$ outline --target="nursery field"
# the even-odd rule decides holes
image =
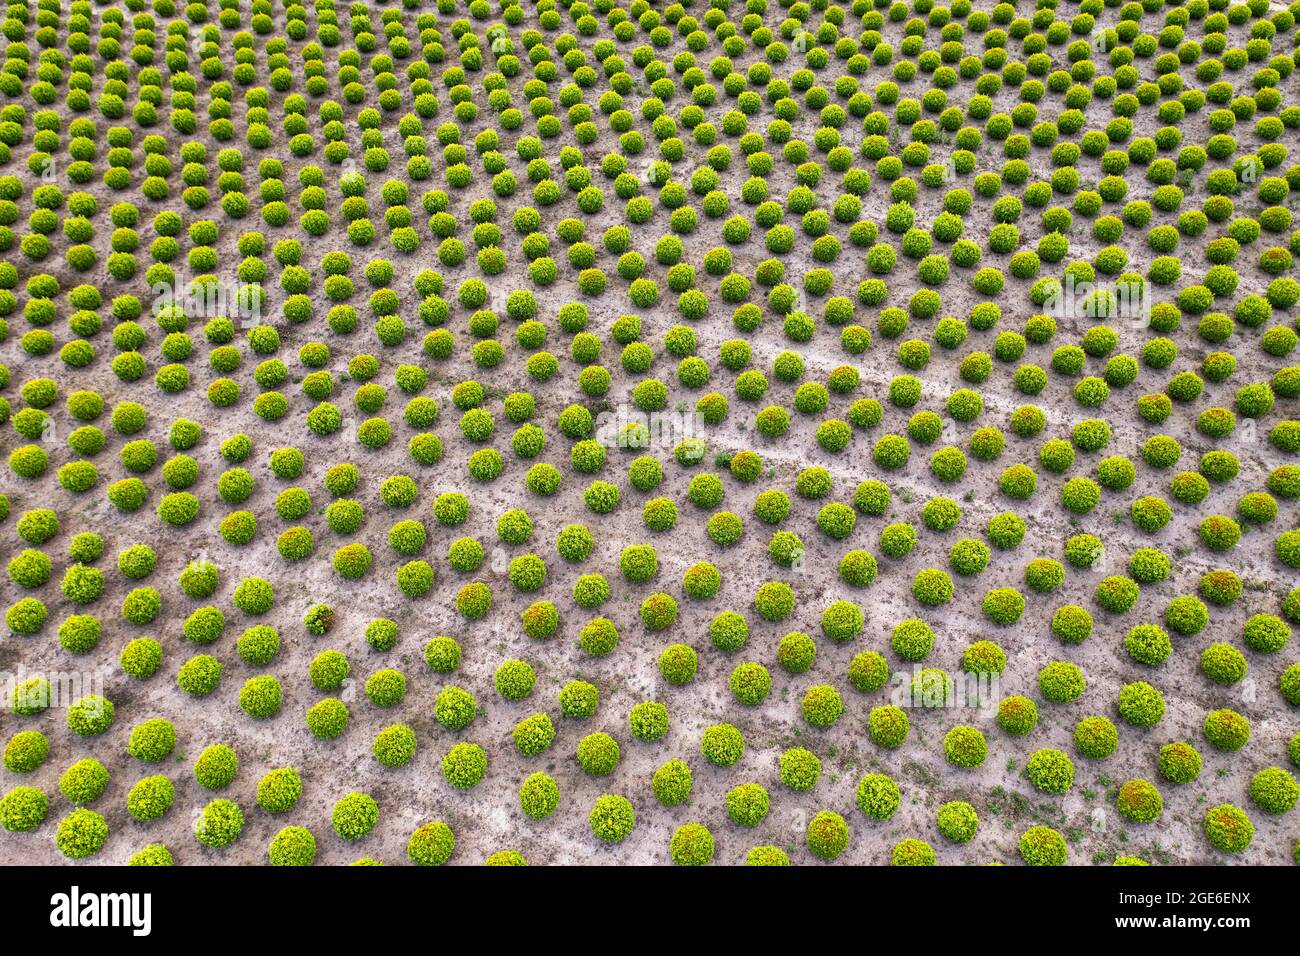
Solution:
[[[471,0],[205,0],[26,0],[0,13],[0,712],[0,864],[1270,865],[1300,863],[1300,335],[1300,28],[1300,3],[1152,0]]]

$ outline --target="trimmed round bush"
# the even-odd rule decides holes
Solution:
[[[1082,718],[1076,725],[1074,736],[1075,746],[1081,755],[1092,760],[1102,760],[1112,755],[1118,747],[1119,736],[1117,728],[1109,718],[1098,715]]]
[[[394,724],[383,729],[375,738],[372,745],[372,754],[382,766],[391,769],[403,766],[413,758],[416,750],[417,743],[414,731],[408,726],[401,724]]]
[[[739,729],[730,724],[723,723],[707,727],[701,737],[700,751],[714,766],[730,766],[738,762],[745,750],[745,740]]]
[[[444,778],[456,789],[467,790],[477,785],[487,774],[488,764],[486,752],[477,745],[466,743],[457,743],[443,757],[441,767]]]
[[[976,727],[961,725],[950,729],[944,738],[944,751],[949,763],[958,768],[971,768],[981,766],[987,755],[987,744],[982,733]]]
[[[85,859],[98,853],[103,847],[109,836],[109,827],[105,818],[98,813],[79,807],[60,821],[55,834],[55,844],[60,853],[68,859]],[[28,814],[34,809],[28,799]]]
[[[1121,717],[1134,727],[1148,727],[1153,726],[1162,720],[1165,712],[1165,703],[1162,694],[1148,682],[1138,681],[1126,684],[1121,689],[1118,700],[1118,709]]]
[[[438,821],[423,824],[413,832],[407,843],[407,857],[416,866],[440,866],[449,859],[454,851],[456,842],[452,829],[446,823]]]
[[[1194,781],[1201,774],[1202,760],[1200,753],[1191,744],[1179,741],[1167,744],[1161,747],[1158,756],[1157,763],[1162,776],[1171,783],[1182,784]]]
[[[1003,699],[999,704],[996,718],[999,726],[1003,731],[1014,736],[1022,736],[1027,734],[1037,726],[1038,719],[1037,706],[1029,698],[1017,695],[1013,695]]]
[[[520,804],[523,811],[530,819],[537,820],[544,819],[552,814],[558,805],[560,797],[560,791],[554,779],[543,773],[537,772],[526,778],[520,788]]]
[[[1252,803],[1262,811],[1269,814],[1277,815],[1289,812],[1300,799],[1300,785],[1292,774],[1284,768],[1272,766],[1258,772],[1252,777],[1248,790],[1248,795]]]
[[[1224,803],[1211,808],[1206,813],[1203,824],[1204,831],[1208,840],[1214,848],[1223,852],[1234,854],[1244,852],[1254,840],[1255,827],[1244,811],[1235,805]]]
[[[284,813],[294,808],[302,794],[302,780],[297,771],[291,767],[284,767],[271,770],[259,781],[257,789],[257,804],[264,810],[271,813]]]
[[[379,808],[374,799],[368,794],[353,792],[342,797],[335,803],[331,817],[332,826],[337,834],[343,839],[351,841],[359,839],[372,831],[378,820]]]
[[[1026,830],[1020,837],[1018,848],[1022,858],[1028,866],[1059,866],[1064,864],[1068,857],[1068,846],[1063,836],[1055,829],[1042,825],[1036,825]]]
[[[1058,794],[1066,792],[1072,787],[1074,778],[1074,766],[1067,756],[1059,750],[1049,749],[1041,749],[1033,753],[1026,764],[1026,776],[1036,789],[1046,793]]]
[[[843,817],[832,811],[821,811],[810,820],[806,832],[806,842],[809,849],[815,856],[825,860],[833,860],[847,848],[849,839],[849,827]]]
[[[932,847],[924,841],[914,838],[906,838],[895,844],[891,852],[890,866],[935,866],[937,862],[937,857]]]
[[[194,822],[194,833],[199,842],[214,849],[220,849],[231,846],[237,841],[243,830],[245,819],[241,808],[233,801],[222,798],[217,798],[208,803],[199,813]]]
[[[936,813],[936,824],[940,832],[953,843],[968,844],[974,837],[978,828],[978,816],[974,808],[968,803],[961,801],[953,801],[941,806]]]
[[[670,839],[670,857],[675,864],[683,866],[701,866],[712,862],[714,854],[714,839],[707,827],[698,823],[687,823],[677,828]]]
[[[631,802],[624,796],[612,794],[604,794],[596,799],[588,816],[589,827],[594,836],[607,844],[618,844],[629,836],[635,824],[635,814]]]

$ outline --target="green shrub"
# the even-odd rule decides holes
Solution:
[[[24,730],[14,734],[7,743],[4,752],[4,764],[7,770],[18,773],[29,773],[37,769],[45,762],[49,752],[49,741],[43,733],[33,730]]]
[[[372,744],[372,754],[381,765],[387,768],[396,768],[408,764],[415,754],[417,743],[414,731],[408,726],[401,724],[395,724],[382,729]]]
[[[606,776],[614,771],[620,759],[621,752],[617,743],[610,735],[603,733],[593,733],[583,737],[577,749],[577,756],[579,764],[585,772],[592,776]]]
[[[8,832],[27,832],[37,828],[43,823],[48,811],[48,799],[43,791],[38,788],[29,786],[18,786],[7,792],[0,800],[0,825]]]
[[[456,843],[452,829],[444,822],[430,822],[422,825],[414,831],[408,841],[407,852],[408,859],[417,866],[435,866],[444,864],[453,854]]]
[[[1114,614],[1124,614],[1133,608],[1140,596],[1140,589],[1137,583],[1129,578],[1117,575],[1104,578],[1097,586],[1094,593],[1097,603],[1104,609]]]
[[[114,705],[106,697],[96,694],[82,696],[68,707],[66,721],[67,728],[76,736],[85,737],[97,736],[106,732],[114,722],[115,710]]]
[[[539,820],[548,817],[556,810],[560,797],[560,791],[554,779],[543,773],[537,772],[526,778],[520,788],[520,804],[523,811],[530,819]]]
[[[791,673],[803,673],[811,667],[816,655],[816,646],[810,636],[802,632],[791,632],[783,637],[778,643],[777,656],[782,668]]]
[[[1066,755],[1059,750],[1049,749],[1041,749],[1032,754],[1026,765],[1026,774],[1030,782],[1039,790],[1046,793],[1058,794],[1066,792],[1072,787],[1074,778],[1074,766]]]
[[[1163,746],[1160,750],[1158,758],[1158,766],[1162,775],[1169,781],[1176,784],[1188,783],[1196,779],[1201,772],[1202,760],[1200,753],[1190,744],[1183,742],[1174,742]]]
[[[555,737],[555,728],[548,715],[541,713],[524,718],[515,726],[512,737],[516,747],[525,757],[537,756],[549,748]]]
[[[912,589],[913,597],[921,604],[931,607],[941,606],[951,600],[955,592],[954,584],[946,572],[939,569],[932,568],[919,571],[913,581]]]
[[[536,676],[532,667],[524,661],[510,660],[499,665],[494,675],[494,681],[497,692],[509,701],[519,701],[530,694],[536,682]]]
[[[211,801],[200,811],[194,822],[194,833],[197,839],[206,846],[218,849],[230,846],[236,842],[241,834],[245,823],[243,812],[239,806],[231,800],[219,798]]]
[[[1037,706],[1027,697],[1015,695],[1004,698],[999,704],[997,715],[998,725],[1003,731],[1014,736],[1022,736],[1027,734],[1037,726],[1038,719]]]
[[[1075,745],[1081,755],[1089,759],[1096,760],[1104,759],[1112,755],[1118,747],[1118,730],[1109,718],[1098,715],[1082,718],[1076,725],[1074,736]]]
[[[467,743],[459,743],[454,745],[443,758],[441,767],[444,778],[454,787],[460,790],[467,790],[473,788],[486,776],[488,765],[486,752],[479,746]]]
[[[761,823],[768,813],[769,805],[769,797],[766,789],[756,783],[747,783],[736,786],[726,793],[726,805],[729,818],[738,825],[754,827]]]
[[[175,789],[173,783],[166,777],[159,774],[143,778],[134,785],[128,793],[127,804],[128,811],[133,818],[141,822],[148,822],[164,816],[172,807],[175,796]]]
[[[840,643],[850,640],[860,633],[865,623],[865,615],[861,608],[851,602],[842,600],[833,602],[823,613],[821,623],[823,633],[833,641]]]
[[[1237,649],[1226,643],[1217,642],[1205,648],[1201,655],[1201,668],[1203,673],[1212,680],[1221,685],[1227,686],[1238,682],[1245,677],[1248,667],[1246,659]]]
[[[290,826],[281,829],[273,838],[268,848],[268,858],[271,866],[309,866],[314,863],[317,850],[316,840],[312,833],[304,827]]]
[[[132,757],[148,762],[158,762],[169,756],[174,750],[177,738],[175,728],[171,722],[162,718],[154,718],[132,727],[128,743],[128,752]]]
[[[1272,766],[1260,771],[1253,776],[1247,792],[1251,800],[1258,808],[1266,813],[1277,815],[1289,812],[1300,799],[1300,784],[1290,772],[1280,767]]]
[[[1282,619],[1270,614],[1260,614],[1253,616],[1246,621],[1243,630],[1243,637],[1249,647],[1260,653],[1274,653],[1284,648],[1290,640],[1291,628]]]
[[[974,838],[978,828],[978,816],[974,808],[968,803],[960,801],[953,801],[941,806],[936,813],[936,824],[941,833],[952,842],[963,844],[968,843]]]
[[[1065,569],[1061,563],[1052,559],[1041,558],[1032,560],[1026,567],[1025,572],[1026,583],[1032,590],[1042,593],[1048,593],[1060,587],[1065,582]]]
[[[825,860],[835,859],[848,847],[849,831],[847,823],[840,815],[832,811],[821,811],[812,818],[807,826],[806,839],[809,850],[816,856]]]
[[[262,809],[272,813],[286,813],[296,805],[302,794],[302,780],[297,771],[290,767],[282,767],[270,771],[259,781],[257,789],[257,803]]]
[[[1025,610],[1025,599],[1016,589],[1003,587],[991,590],[985,594],[982,604],[982,610],[986,617],[995,623],[1003,625],[1009,625],[1017,622]]]
[[[95,758],[83,758],[70,765],[59,778],[59,790],[70,803],[77,806],[91,803],[99,798],[107,787],[110,779],[109,771]]]
[[[1125,647],[1132,658],[1141,663],[1154,667],[1165,662],[1173,652],[1173,645],[1164,629],[1155,624],[1142,624],[1131,628],[1125,639]]]
[[[981,766],[987,755],[987,744],[983,735],[977,728],[965,725],[959,725],[948,731],[944,738],[944,751],[949,763],[958,768],[971,768]]]
[[[104,817],[96,812],[81,808],[75,810],[59,822],[55,835],[55,844],[60,853],[68,859],[82,859],[95,855],[102,849],[109,835],[109,826]],[[18,814],[16,808],[11,808],[21,822],[26,815],[29,819],[35,809],[35,802],[29,799],[24,790],[24,797],[19,799],[26,804],[25,813]]]
[[[1070,703],[1079,698],[1085,690],[1086,683],[1082,670],[1076,665],[1070,662],[1056,661],[1048,664],[1040,672],[1038,677],[1039,689],[1048,700],[1057,703]]]
[[[674,759],[666,762],[656,769],[652,777],[652,789],[656,797],[663,806],[678,806],[686,803],[690,798],[693,787],[693,776],[687,764],[680,760]]]
[[[1125,684],[1121,689],[1118,700],[1118,710],[1123,719],[1135,727],[1151,727],[1162,720],[1166,709],[1163,697],[1157,689],[1145,682],[1139,681]]]
[[[1215,849],[1230,853],[1240,853],[1247,849],[1254,839],[1255,827],[1243,810],[1233,805],[1224,803],[1211,808],[1206,813],[1203,826],[1208,840]]]
[[[249,678],[241,688],[239,695],[239,705],[244,712],[255,719],[268,719],[278,714],[281,705],[282,689],[279,680],[272,676],[267,675]]]
[[[843,702],[836,688],[827,685],[818,685],[808,689],[804,696],[801,707],[802,715],[805,721],[814,727],[823,728],[833,725],[844,712]]]
[[[433,638],[425,644],[424,651],[426,664],[436,673],[450,673],[458,667],[461,659],[461,649],[459,644],[452,638],[445,636],[438,636]],[[334,673],[340,684],[346,673],[335,669]]]
[[[859,782],[856,797],[857,807],[870,819],[880,821],[890,820],[901,804],[901,795],[898,785],[888,776],[878,773],[866,774]]]
[[[594,803],[588,817],[589,828],[597,838],[608,844],[620,843],[629,836],[635,824],[635,814],[631,802],[621,795],[603,794]]]
[[[1211,604],[1223,607],[1233,604],[1242,596],[1243,581],[1231,571],[1220,570],[1207,572],[1201,578],[1199,591],[1202,597]]]
[[[688,823],[676,828],[670,840],[670,856],[675,864],[685,866],[695,866],[706,865],[712,861],[715,849],[713,836],[706,827],[698,823]]]
[[[1208,742],[1218,750],[1229,752],[1240,750],[1249,740],[1251,729],[1248,719],[1236,712],[1226,708],[1210,712],[1206,717],[1203,724],[1203,731]]]
[[[741,758],[745,749],[745,740],[739,729],[729,724],[717,724],[706,728],[701,736],[701,753],[712,763],[717,766],[731,766]]]
[[[1019,841],[1019,851],[1025,863],[1031,866],[1059,866],[1064,864],[1068,856],[1068,846],[1064,838],[1058,831],[1044,825],[1035,825],[1024,832]]]
[[[329,818],[335,833],[345,840],[359,840],[373,830],[380,817],[380,807],[368,793],[352,792],[338,800]]]

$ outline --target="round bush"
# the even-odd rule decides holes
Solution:
[[[417,743],[414,731],[408,726],[401,724],[394,724],[381,730],[372,744],[372,754],[382,766],[392,769],[406,765],[414,757]]]
[[[434,866],[441,865],[449,859],[454,851],[456,843],[452,829],[444,822],[430,822],[422,825],[414,831],[408,841],[407,848],[408,859],[417,866]]]
[[[960,768],[971,768],[981,766],[987,756],[987,744],[983,735],[976,727],[960,725],[948,731],[944,738],[944,753],[950,764]]]
[[[241,808],[231,800],[219,798],[211,801],[200,811],[194,822],[194,833],[199,842],[209,847],[219,849],[230,846],[237,841],[242,832],[245,821]]]
[[[1202,766],[1201,754],[1191,745],[1185,742],[1174,742],[1165,745],[1160,749],[1157,762],[1160,771],[1167,781],[1177,784],[1190,783],[1199,776]]]
[[[1218,750],[1229,752],[1240,750],[1249,740],[1251,729],[1248,719],[1236,712],[1225,708],[1208,713],[1203,723],[1203,731],[1208,742]]]
[[[94,855],[102,849],[109,835],[109,826],[104,817],[98,813],[83,808],[75,810],[59,822],[55,835],[55,845],[63,856],[70,859],[83,859]],[[26,811],[30,816],[35,809],[34,802],[24,796],[23,801],[27,804]]]
[[[1064,864],[1068,856],[1068,846],[1063,836],[1057,830],[1041,825],[1035,825],[1024,832],[1019,841],[1019,851],[1026,864],[1032,866],[1059,866]]]
[[[1290,772],[1280,767],[1272,766],[1258,772],[1252,777],[1248,790],[1248,794],[1252,803],[1265,813],[1277,815],[1289,812],[1300,799],[1300,784]]]
[[[335,803],[331,818],[334,830],[343,839],[351,841],[359,839],[372,831],[378,820],[379,808],[374,799],[368,794],[354,792],[346,795]]]
[[[1224,803],[1211,808],[1206,813],[1203,825],[1207,838],[1214,848],[1227,853],[1240,853],[1249,847],[1254,838],[1255,828],[1246,813],[1237,806]]]
[[[729,724],[717,724],[706,728],[701,737],[701,752],[710,762],[717,766],[730,766],[738,762],[745,750],[745,740],[739,729]]]
[[[635,824],[635,814],[631,802],[621,795],[605,794],[595,800],[588,817],[589,827],[594,836],[607,844],[620,843],[629,836]]]

